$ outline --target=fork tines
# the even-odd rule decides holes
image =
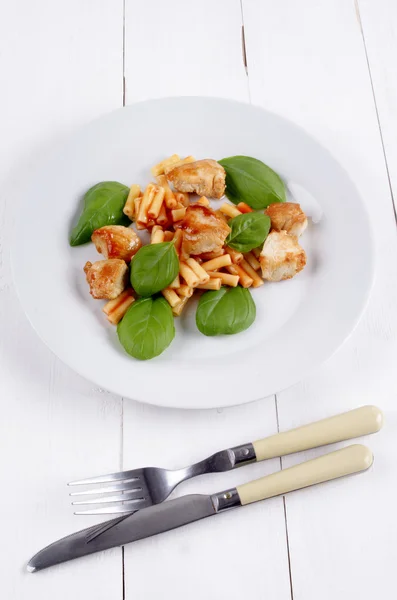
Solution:
[[[68,486],[81,485],[89,485],[99,483],[106,483],[114,481],[131,481],[135,479],[139,479],[142,474],[142,469],[135,469],[130,471],[118,472],[109,474],[75,481],[69,483]]]
[[[80,491],[71,492],[69,496],[96,496],[92,498],[86,498],[72,502],[73,506],[96,505],[112,505],[75,512],[75,514],[125,514],[146,507],[151,503],[142,469],[128,471],[115,473],[71,482],[68,486],[92,485],[109,483],[112,484]]]

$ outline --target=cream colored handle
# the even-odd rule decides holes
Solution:
[[[320,457],[300,464],[237,487],[242,506],[247,504],[279,495],[320,483],[365,470],[370,467],[373,461],[373,454],[367,447],[357,444],[333,452]]]
[[[375,406],[365,406],[307,425],[288,431],[276,434],[253,443],[256,455],[257,461],[281,456],[365,435],[379,431],[383,424],[383,415],[381,410]]]

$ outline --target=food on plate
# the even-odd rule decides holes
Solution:
[[[308,223],[306,215],[302,210],[299,204],[290,202],[283,203],[270,205],[266,210],[265,213],[270,217],[272,230],[280,231],[284,230],[291,235],[294,235],[298,237],[302,235],[306,228]]]
[[[83,210],[77,223],[72,230],[70,240],[70,246],[77,246],[89,242],[92,234],[95,230],[106,225],[129,225],[129,219],[123,212],[129,193],[129,188],[121,183],[111,181],[107,181],[96,184],[87,191],[84,197],[84,201]]]
[[[259,259],[261,266],[263,278],[268,281],[279,281],[292,278],[303,269],[306,264],[306,255],[304,249],[300,246],[296,237],[289,234],[285,231],[272,231],[267,237],[263,246]]]
[[[253,285],[254,281],[252,277],[237,263],[235,263],[226,267],[226,270],[231,274],[235,275],[239,277],[239,285],[245,288],[249,288]]]
[[[165,159],[156,165],[151,169],[152,174],[156,177],[167,173],[174,168],[181,165],[193,162],[196,160],[193,156],[189,156],[183,159],[182,160],[178,154],[175,154]]]
[[[244,259],[237,265],[238,269],[243,269],[244,273],[248,275],[248,277],[252,279],[252,284],[250,285],[254,288],[256,288],[261,286],[264,284],[264,280],[260,277],[254,268],[250,265],[248,261]]]
[[[132,304],[117,327],[117,331],[120,342],[128,354],[140,360],[147,360],[159,355],[167,348],[172,341],[175,335],[174,319],[171,307],[165,299],[161,297],[150,297],[139,299]]]
[[[253,251],[249,252],[248,252],[243,255],[245,259],[252,268],[256,271],[260,270],[260,264]]]
[[[169,239],[165,239],[165,233],[167,232],[164,232],[161,226],[156,225],[152,227],[151,236],[151,244],[155,244],[164,242],[165,241],[171,241],[173,238],[173,236],[170,231],[171,236],[166,236],[170,238]]]
[[[226,242],[230,248],[241,253],[246,253],[259,246],[266,238],[269,232],[271,223],[269,216],[261,213],[252,212],[239,215],[231,219],[229,223],[231,230]]]
[[[105,260],[100,260],[93,263],[87,262],[84,267],[84,271],[86,275],[86,279],[89,285],[92,297],[96,299],[105,299],[112,300],[118,297],[124,290],[127,286],[128,282],[128,266],[124,260],[116,259],[109,259]]]
[[[134,217],[136,202],[137,199],[141,197],[142,194],[140,185],[134,184],[130,187],[126,202],[123,208],[123,213],[132,221]]]
[[[285,186],[279,175],[269,167],[261,161],[251,157],[245,156],[234,156],[218,161],[226,171],[226,195],[230,201],[236,204],[243,202],[253,209],[258,210],[263,209],[272,204],[278,202],[285,202],[286,198]]]
[[[118,296],[114,299],[107,302],[105,306],[103,307],[103,311],[107,316],[108,321],[114,325],[118,324],[125,314],[130,306],[135,300],[132,288],[129,288],[124,291]]]
[[[253,210],[247,203],[243,202],[239,202],[237,205],[237,209],[243,214],[253,212]]]
[[[222,218],[226,220],[226,221],[231,218],[233,218],[242,214],[240,210],[236,207],[228,203],[223,203],[219,209],[219,212],[222,214]]]
[[[167,180],[164,174],[162,174],[156,177],[157,182],[164,190],[164,204],[167,209],[173,209],[177,208],[178,204],[174,193],[169,185]]]
[[[102,254],[106,258],[118,258],[129,262],[142,245],[141,240],[133,229],[118,225],[104,226],[94,231],[91,238],[98,252]]]
[[[259,288],[267,282],[292,278],[303,269],[306,263],[306,253],[297,241],[307,226],[307,219],[299,204],[285,202],[285,189],[282,180],[270,167],[251,157],[237,156],[217,161],[211,159],[197,160],[192,156],[182,158],[176,153],[154,166],[151,171],[156,180],[142,187],[136,183],[128,187],[116,182],[102,182],[90,188],[85,196],[84,209],[71,237],[71,245],[78,245],[92,240],[97,250],[106,259],[87,263],[84,269],[92,298],[109,300],[102,309],[109,322],[117,326],[118,337],[126,352],[137,359],[145,360],[158,356],[169,346],[175,336],[174,317],[180,317],[192,296],[200,296],[195,318],[198,330],[207,336],[236,334],[251,326],[256,316],[256,307],[249,288]],[[210,202],[209,198],[221,198],[225,191],[225,173],[226,177],[226,195],[235,204]],[[149,233],[145,245],[139,231]]]
[[[183,233],[182,244],[182,250],[185,255],[199,255],[204,253],[218,251],[222,250],[226,239],[230,232],[230,228],[225,221],[215,214],[213,210],[201,204],[196,203],[187,208],[183,219],[180,226]]]
[[[136,255],[131,265],[131,283],[133,288],[139,296],[147,297],[155,294],[166,288],[171,284],[178,274],[179,266],[179,261],[173,242],[162,242],[143,246]]]
[[[167,173],[167,178],[173,185],[176,190],[183,192],[194,192],[202,196],[206,196],[219,199],[225,194],[225,170],[219,163],[211,159],[204,159],[174,167],[174,168]]]
[[[231,288],[223,287],[217,291],[210,292],[201,296],[196,313],[196,323],[199,331],[205,335],[210,336],[224,334],[228,335],[241,332],[248,328],[254,322],[256,314],[256,307],[251,295],[248,290],[241,287],[233,287]]]

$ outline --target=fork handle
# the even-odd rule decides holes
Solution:
[[[370,467],[373,461],[372,452],[365,446],[357,444],[347,447],[272,474],[237,487],[237,491],[242,505],[245,505],[320,483],[332,480],[347,475],[363,471]]]
[[[342,441],[376,432],[380,430],[383,424],[383,415],[381,410],[375,406],[365,406],[294,429],[276,434],[253,443],[257,461],[286,455],[325,445]]]

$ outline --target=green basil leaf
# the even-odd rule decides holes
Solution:
[[[129,193],[129,188],[121,183],[110,181],[99,183],[89,189],[84,196],[84,204],[83,211],[76,226],[72,229],[70,241],[70,246],[75,246],[83,244],[90,241],[92,233],[97,229],[106,225],[128,225],[130,221],[127,216],[122,212]]]
[[[250,327],[254,321],[256,316],[256,307],[254,302],[248,289],[238,286],[234,288],[229,288],[223,287],[217,291],[208,291],[201,296],[196,313],[196,324],[200,332],[208,336],[239,333]]]
[[[179,271],[179,260],[173,242],[165,242],[157,244],[151,244],[141,247],[134,257],[131,264],[131,283],[138,295],[146,297],[159,292],[168,286],[175,278]]]
[[[117,326],[117,331],[120,342],[128,354],[139,360],[147,360],[159,355],[169,346],[175,335],[174,319],[171,308],[166,300],[162,297],[152,298],[141,298],[133,303]]]
[[[268,215],[253,212],[240,215],[231,219],[228,224],[231,229],[231,231],[226,240],[226,244],[239,252],[245,253],[261,245],[265,240],[270,230],[271,221]]]
[[[226,172],[226,195],[235,205],[242,201],[246,203],[252,208],[257,210],[265,208],[273,203],[280,202],[284,202],[286,198],[285,186],[281,178],[272,169],[262,162],[254,158],[246,156],[236,156],[227,158],[218,161],[224,168]]]

